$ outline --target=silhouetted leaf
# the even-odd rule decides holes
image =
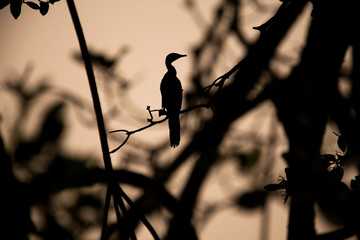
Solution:
[[[10,5],[10,0],[1,0],[0,3],[0,9],[1,9],[5,8],[9,3]]]
[[[326,168],[328,167],[335,162],[336,162],[336,158],[335,155],[331,154],[322,154],[320,157],[322,161]]]
[[[290,195],[287,193],[285,193],[284,200],[284,205],[286,203]]]
[[[57,2],[61,0],[49,0],[49,3],[54,4],[56,2]]]
[[[40,12],[43,16],[46,15],[49,9],[49,2],[45,2],[41,1],[40,4]]]
[[[341,135],[340,137],[339,135],[337,142],[338,146],[342,152],[345,152],[347,147],[347,145],[344,137]]]
[[[29,7],[35,10],[41,9],[39,8],[41,7],[37,4],[36,3],[27,1],[28,2],[25,2]]]
[[[340,166],[344,166],[346,163],[347,158],[348,160],[348,155],[346,154],[344,155],[336,154],[337,156],[338,163]]]
[[[347,146],[345,138],[341,135],[340,135],[335,132],[332,133],[335,134],[337,136],[338,136],[337,144],[341,151],[344,152],[346,151]]]
[[[12,2],[10,4],[10,9],[11,13],[16,20],[19,16],[21,12],[21,10],[22,0],[12,0]]]

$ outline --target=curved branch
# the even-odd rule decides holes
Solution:
[[[131,131],[124,129],[115,130],[108,132],[111,133],[124,132],[126,133],[126,137],[124,141],[116,148],[109,152],[111,154],[117,151],[124,146],[129,139],[131,135],[132,135],[139,132],[158,124],[165,122],[168,118],[167,113],[164,109],[154,110],[150,110],[150,106],[147,106],[147,110],[149,113],[150,117],[146,120],[151,123],[145,126],[135,130]],[[203,103],[205,104],[201,104],[189,107],[189,108],[181,110],[180,114],[186,113],[198,108],[208,108],[212,105],[209,103]],[[158,111],[160,116],[162,115],[166,115],[166,117],[158,121],[153,121],[152,111],[153,113],[154,111]]]
[[[59,180],[59,185],[54,186],[47,183],[52,180],[53,175],[45,175],[33,181],[28,185],[29,189],[27,192],[31,192],[33,193],[29,201],[32,204],[36,204],[47,198],[50,194],[61,191],[65,189],[84,187],[99,183],[109,183],[109,178],[106,170],[99,168],[85,168],[71,174],[63,175],[63,180]],[[122,169],[120,170],[113,170],[113,182],[127,184],[142,189],[145,191],[154,191],[157,196],[162,196],[157,200],[160,200],[164,207],[172,211],[179,207],[178,205],[178,201],[169,193],[161,182],[150,178],[141,174]],[[123,198],[127,201],[130,199],[125,197]]]
[[[167,116],[161,120],[157,121],[150,121],[150,124],[147,125],[138,129],[131,131],[123,129],[117,130],[115,130],[108,133],[125,132],[127,136],[126,137],[124,141],[116,148],[111,151],[110,150],[110,155],[111,154],[117,151],[124,146],[129,139],[131,135],[144,130],[153,126],[161,123],[166,121],[168,118]],[[148,121],[150,120],[149,118]]]

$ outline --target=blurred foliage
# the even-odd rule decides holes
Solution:
[[[13,239],[26,239],[29,232],[44,239],[78,239],[74,233],[80,234],[83,230],[99,222],[101,218],[102,197],[87,193],[80,190],[70,195],[70,202],[65,209],[59,209],[54,193],[70,188],[86,186],[97,181],[84,182],[84,176],[95,173],[87,165],[90,159],[79,156],[75,157],[67,156],[61,147],[62,133],[66,131],[65,116],[66,103],[61,99],[49,101],[41,112],[37,110],[39,104],[43,99],[52,95],[53,87],[41,81],[29,88],[29,72],[17,80],[6,80],[3,84],[4,90],[14,98],[13,103],[18,102],[18,115],[10,129],[6,129],[5,135],[11,136],[11,143],[5,144],[12,147],[7,150],[2,144],[1,159],[8,162],[10,169],[3,169],[2,177],[6,173],[7,188],[3,192],[7,200],[5,219],[9,219],[5,224],[7,233],[11,233]],[[98,215],[96,219],[90,219],[80,211],[85,207],[91,208]],[[24,125],[31,126],[39,125],[30,135],[23,132]],[[59,218],[60,211],[67,215],[72,216],[67,223]],[[34,120],[29,117],[34,113],[40,115],[34,119],[42,119],[39,123],[35,124]]]
[[[239,153],[237,157],[240,169],[240,170],[244,171],[251,170],[258,161],[261,153],[260,149],[256,148],[252,150],[247,152]]]
[[[197,108],[182,115],[181,123],[184,140],[178,152],[169,152],[168,141],[148,142],[132,138],[118,156],[113,156],[120,166],[111,176],[134,191],[134,205],[129,206],[124,204],[121,215],[115,206],[115,216],[106,217],[103,224],[103,211],[105,203],[105,186],[110,174],[95,164],[93,157],[69,154],[62,146],[67,128],[67,121],[69,108],[74,108],[80,122],[90,128],[95,126],[91,104],[71,93],[58,90],[41,80],[29,87],[29,75],[27,71],[17,79],[5,79],[1,88],[13,97],[18,114],[9,128],[2,129],[1,136],[9,136],[7,143],[0,138],[0,157],[4,164],[0,171],[3,185],[5,230],[4,235],[17,239],[26,239],[33,236],[42,239],[88,239],[88,233],[93,230],[98,237],[103,226],[103,239],[119,237],[119,230],[125,225],[130,233],[139,225],[139,216],[143,213],[161,223],[154,227],[167,239],[197,239],[199,228],[219,211],[229,207],[266,210],[271,193],[280,189],[284,194],[284,203],[291,197],[296,197],[299,189],[315,198],[326,218],[337,224],[343,224],[353,230],[358,222],[360,181],[358,175],[352,179],[349,188],[343,181],[345,167],[358,152],[358,128],[354,122],[358,121],[358,116],[353,117],[352,111],[359,111],[357,74],[357,67],[348,76],[352,94],[346,98],[336,91],[328,91],[328,84],[313,86],[314,79],[331,79],[335,77],[324,71],[312,78],[306,79],[303,75],[308,66],[312,71],[315,65],[324,66],[313,57],[318,47],[312,45],[314,41],[309,41],[302,56],[297,60],[283,53],[279,54],[275,51],[307,1],[283,1],[274,7],[259,1],[244,1],[228,0],[218,1],[212,19],[207,24],[196,1],[187,0],[185,5],[204,36],[191,52],[193,58],[190,80],[191,89],[185,93],[185,105],[190,107],[210,102],[212,106],[212,111]],[[145,122],[127,96],[134,82],[116,71],[129,48],[124,47],[115,55],[90,50],[90,58],[97,72],[97,78],[103,87],[104,118],[107,124],[124,116],[130,118],[131,126],[138,120]],[[321,138],[325,127],[319,124],[317,128],[301,128],[303,124],[312,126],[323,109],[314,107],[315,99],[322,99],[328,109],[336,109],[323,119],[330,119],[338,125],[343,135],[338,134],[337,145],[340,152],[313,156],[318,175],[314,174],[312,167],[293,164],[307,154],[316,152]],[[290,147],[289,153],[283,156],[289,166],[277,184],[268,184],[273,178],[277,147],[282,143],[277,142],[279,123],[273,115],[275,105],[288,138]],[[50,5],[58,1],[37,1],[5,0],[0,3],[0,9],[9,5],[13,17],[18,18],[24,3],[44,16],[48,13]],[[253,27],[261,33],[256,41],[245,33],[245,8],[252,14],[272,15],[277,7],[275,15],[258,27]],[[271,66],[277,64],[292,70],[287,79],[282,79],[277,69]],[[251,119],[251,123],[241,123],[235,122],[255,113],[249,110],[261,109],[262,114]],[[312,215],[310,221],[297,218],[301,224],[292,223],[291,216],[288,225],[302,227],[304,222],[314,229]],[[205,194],[206,183],[213,181],[220,191]],[[245,54],[244,58],[227,73],[216,78],[239,59],[235,50]],[[118,143],[123,141],[123,136],[112,135],[108,138]],[[302,154],[292,153],[301,143],[305,146]],[[244,186],[234,185],[241,178],[246,178]],[[36,121],[37,128],[33,129],[32,115],[41,120]],[[180,177],[183,164],[187,172],[186,177]],[[79,53],[74,53],[73,57],[78,63],[81,59]],[[313,15],[323,14],[328,11],[313,11]],[[300,64],[294,67],[290,64],[296,61]],[[23,131],[30,125],[33,131]],[[329,29],[316,37],[333,31]],[[330,71],[337,68],[325,66]],[[5,111],[1,118],[8,117]],[[316,200],[311,199],[311,208]],[[245,126],[241,129],[232,125]],[[358,48],[353,48],[354,56]],[[50,102],[47,97],[55,97]],[[39,109],[40,102],[45,105]],[[265,124],[270,119],[272,124]]]
[[[1,153],[1,159],[7,159],[10,169],[2,169],[8,176],[3,180],[9,183],[4,191],[5,196],[12,196],[8,199],[7,218],[12,220],[7,222],[8,230],[16,238],[22,239],[31,236],[36,236],[42,239],[84,239],[90,229],[101,229],[104,204],[104,189],[100,190],[93,184],[107,182],[106,171],[94,165],[95,159],[79,155],[74,156],[62,148],[62,142],[69,122],[67,114],[71,105],[80,116],[88,110],[81,108],[85,105],[77,96],[57,90],[45,80],[35,81],[30,81],[32,68],[28,67],[20,77],[5,79],[2,83],[2,91],[10,96],[18,113],[8,129],[3,129],[3,134],[10,137],[11,143],[7,143],[8,149],[2,144]],[[125,171],[118,175],[120,180],[128,183],[134,186],[146,189],[150,193],[142,200],[149,209],[162,204],[173,210],[175,202],[166,190],[155,190],[162,187],[149,185],[151,181],[141,174],[137,175]],[[238,172],[245,171],[250,173],[261,157],[261,150],[257,148],[244,152],[234,148],[225,149],[226,154],[219,157],[219,165],[233,159],[239,167]],[[165,150],[166,143],[162,143],[148,152],[150,159],[144,161],[138,152],[126,151],[122,154],[124,167],[130,169],[134,166],[147,166],[151,173],[158,171],[160,162],[156,161],[149,165],[149,160]],[[251,190],[238,197],[234,197],[234,206],[251,209],[265,205],[264,191]],[[123,78],[112,73],[113,69],[107,63],[105,67],[100,59],[106,59],[100,52],[93,59],[95,66],[99,64],[99,71],[104,72],[99,76],[112,76],[116,84],[122,85]],[[198,223],[203,224],[218,211],[208,210],[209,205],[204,208],[207,218]],[[117,230],[116,223],[109,223],[108,235]],[[169,200],[158,198],[159,191],[169,195]],[[18,222],[23,222],[23,228],[18,229]],[[18,211],[16,218],[9,217]],[[22,131],[28,128],[32,131]],[[77,118],[81,122],[82,117]]]

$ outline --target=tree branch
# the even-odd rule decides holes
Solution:
[[[355,27],[353,15],[357,9],[354,5],[356,1],[348,1],[333,0],[329,1],[312,1],[313,5],[312,20],[307,37],[306,44],[301,54],[301,58],[297,66],[293,69],[274,102],[276,106],[279,119],[284,127],[285,132],[289,141],[289,153],[285,159],[291,171],[288,181],[292,189],[288,229],[288,239],[315,239],[314,210],[314,203],[317,202],[321,208],[329,209],[334,207],[334,211],[345,213],[350,204],[347,194],[342,193],[341,202],[335,193],[339,190],[331,179],[327,171],[323,167],[319,154],[323,140],[326,124],[334,108],[338,108],[338,82],[339,71]]]
[[[74,2],[73,0],[67,0],[68,7],[70,12],[79,43],[82,57],[84,62],[89,84],[95,113],[98,127],[102,152],[105,168],[107,170],[110,172],[113,168],[112,167],[111,159],[109,154],[109,150],[106,133],[104,121],[102,113],[101,106],[98,93],[94,74],[91,61],[86,42],[81,25]]]
[[[97,122],[104,164],[110,180],[110,184],[114,186],[114,188],[111,187],[107,190],[115,190],[112,193],[119,206],[123,206],[124,205],[122,197],[130,204],[133,202],[131,200],[118,184],[115,184],[113,177],[113,169],[110,156],[106,130],[102,112],[94,74],[90,57],[81,25],[74,2],[73,0],[67,0],[67,3],[69,10],[79,42],[82,57],[84,62],[89,84],[94,108]],[[141,220],[148,229],[154,238],[155,239],[160,239],[156,233],[152,227],[142,213],[139,213]],[[110,201],[107,196],[105,201]],[[108,206],[108,202],[104,203]],[[116,196],[120,193],[119,197]],[[105,228],[103,225],[103,231]],[[104,236],[105,234],[100,235]]]
[[[155,125],[165,122],[168,118],[166,111],[164,109],[156,110],[150,110],[150,105],[149,107],[148,105],[147,110],[149,113],[150,117],[146,120],[151,123],[145,126],[135,130],[131,131],[124,129],[115,130],[108,132],[111,133],[124,132],[126,133],[126,137],[124,141],[116,148],[109,152],[111,154],[117,151],[124,146],[129,139],[131,135],[142,131]],[[202,104],[196,105],[180,111],[180,114],[186,113],[195,109],[200,108],[208,108],[212,105],[209,103],[206,103]],[[153,117],[152,112],[155,112],[153,111],[158,111],[160,116],[162,115],[166,115],[166,117],[158,121],[153,121]]]
[[[276,15],[278,15],[277,21],[272,24],[266,31],[262,31],[256,43],[251,46],[246,57],[227,73],[220,77],[224,79],[228,78],[231,74],[237,70],[234,80],[230,85],[225,87],[213,103],[216,113],[213,118],[204,124],[204,128],[193,136],[193,140],[178,157],[179,161],[175,159],[178,167],[184,160],[185,153],[190,154],[195,151],[200,154],[198,159],[181,196],[181,202],[183,209],[191,209],[187,212],[184,220],[184,214],[180,212],[174,216],[168,235],[170,236],[182,235],[185,239],[187,234],[193,234],[190,231],[186,234],[183,229],[187,227],[178,223],[184,224],[191,221],[193,208],[194,208],[200,187],[206,175],[211,167],[215,162],[216,154],[208,154],[218,147],[224,135],[227,131],[231,123],[240,116],[247,110],[245,106],[250,104],[246,96],[258,80],[262,73],[268,66],[270,60],[273,56],[278,45],[284,37],[295,20],[300,13],[307,2],[306,0],[288,0],[283,3]],[[165,173],[162,179],[168,178],[169,174]]]

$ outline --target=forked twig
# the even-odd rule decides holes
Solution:
[[[167,113],[164,109],[161,109],[151,110],[149,105],[146,109],[151,117],[146,120],[151,123],[147,125],[138,129],[131,131],[124,129],[114,130],[109,132],[110,134],[113,133],[123,132],[127,135],[126,136],[125,140],[116,148],[109,152],[111,154],[117,151],[123,147],[129,139],[131,135],[132,135],[139,132],[158,124],[165,122],[168,118]],[[208,108],[212,105],[209,103],[204,103],[206,104],[202,104],[196,105],[180,111],[180,114],[182,114],[193,110],[199,108]],[[167,116],[162,119],[154,122],[152,112],[159,112],[159,116]]]
[[[220,89],[217,91],[221,91],[221,90],[223,86],[225,81],[237,70],[241,67],[246,59],[247,58],[245,58],[240,61],[231,69],[226,73],[222,75],[213,81],[212,84],[209,85],[202,89],[205,91],[210,91],[212,87],[217,87]]]

